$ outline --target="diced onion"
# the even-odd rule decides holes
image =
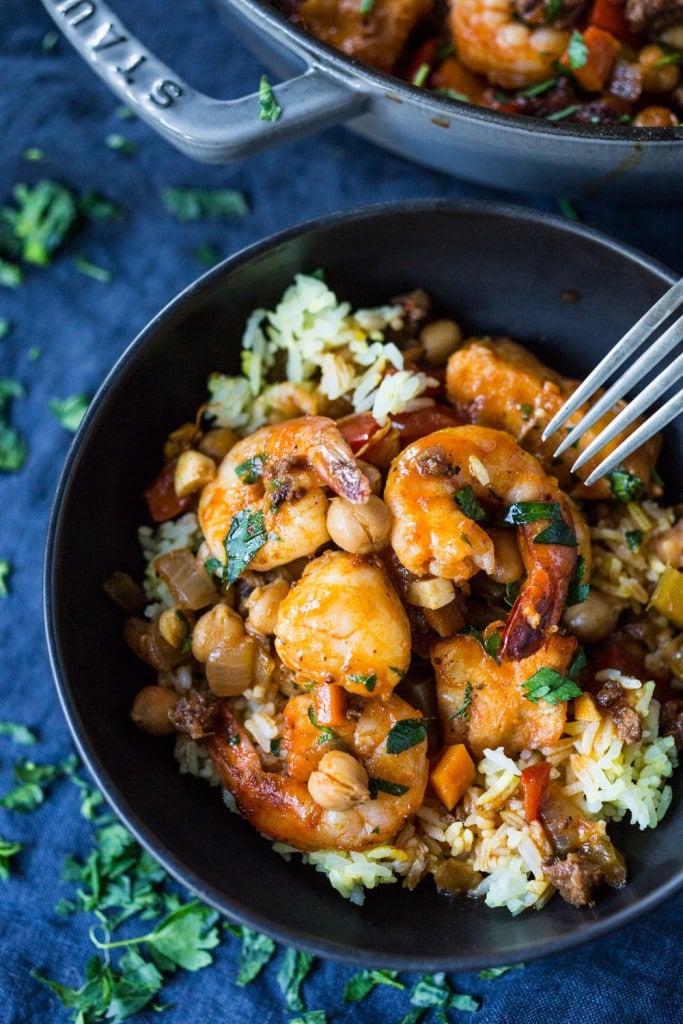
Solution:
[[[157,558],[154,564],[156,571],[168,587],[176,603],[184,608],[199,610],[214,602],[217,598],[216,588],[204,565],[198,562],[188,549],[177,549]]]
[[[250,637],[246,636],[230,646],[220,647],[211,652],[205,665],[206,678],[212,692],[220,697],[228,697],[240,695],[252,685],[254,664],[255,646],[256,641]]]
[[[414,581],[409,584],[406,595],[408,603],[432,610],[440,608],[450,603],[454,598],[455,593],[452,581],[435,577],[431,579]]]

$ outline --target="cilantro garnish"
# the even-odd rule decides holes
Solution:
[[[314,957],[310,954],[288,947],[285,951],[283,959],[277,974],[278,984],[284,996],[286,1008],[290,1011],[300,1011],[305,1010],[305,1004],[301,996],[301,987],[312,967],[314,962]]]
[[[422,87],[427,80],[431,71],[431,68],[430,64],[425,62],[420,65],[414,74],[410,83],[417,87]]]
[[[338,739],[339,737],[336,731],[329,727],[320,725],[315,714],[313,706],[309,705],[307,712],[307,716],[312,725],[319,730],[320,734],[318,738],[318,746]]]
[[[8,260],[0,257],[0,285],[7,287],[17,287],[23,282],[23,275],[19,266]]]
[[[44,802],[46,787],[55,780],[61,777],[74,774],[77,762],[75,756],[71,756],[56,765],[46,764],[37,764],[27,759],[20,760],[14,767],[13,779],[16,787],[1,797],[0,806],[6,809],[23,813],[34,810]]]
[[[42,180],[32,188],[24,184],[16,184],[12,193],[15,207],[4,207],[0,209],[0,254],[10,258],[20,258],[27,262],[42,266],[49,264],[53,255],[65,242],[76,222],[78,215],[76,197],[72,191],[54,181]]]
[[[224,546],[226,554],[226,568],[224,574],[225,581],[229,586],[238,578],[267,540],[267,536],[264,523],[264,513],[260,511],[253,512],[248,509],[244,509],[233,516],[229,530],[224,542]]]
[[[28,147],[22,154],[23,159],[29,162],[40,162],[45,158],[45,154],[43,150],[37,147]]]
[[[409,786],[402,784],[389,781],[379,777],[370,777],[368,781],[368,786],[371,799],[377,799],[378,792],[382,792],[392,796],[402,796],[408,791]]]
[[[560,507],[558,502],[534,502],[520,501],[509,506],[504,517],[504,522],[516,525],[525,525],[544,520],[549,520],[548,527],[535,536],[533,542],[537,544],[557,544],[574,547],[578,545],[574,532],[563,519]]]
[[[96,222],[109,222],[121,219],[123,216],[122,208],[94,192],[90,192],[83,195],[78,202],[78,206],[81,213],[89,220]]]
[[[243,484],[250,485],[256,484],[262,477],[264,464],[268,457],[266,452],[253,455],[234,467],[234,471]]]
[[[254,980],[269,961],[275,952],[276,946],[273,940],[242,925],[240,930],[242,942],[242,946],[238,959],[238,968],[236,983],[239,987],[244,987]]]
[[[549,24],[552,24],[560,12],[562,5],[562,0],[548,0],[546,16]]]
[[[642,493],[644,489],[643,482],[637,477],[629,472],[623,466],[606,475],[614,498],[621,503],[625,504],[638,498]]]
[[[519,407],[522,418],[525,422],[529,420],[533,412],[533,406],[526,403],[522,403]]]
[[[186,187],[164,187],[160,192],[165,209],[176,216],[179,221],[190,221],[204,219],[225,219],[244,216],[250,211],[244,194],[234,189],[209,189]]]
[[[355,674],[350,674],[348,678],[353,682],[362,684],[368,692],[372,692],[374,690],[377,680],[376,674],[367,675]]]
[[[6,881],[9,877],[10,869],[10,858],[16,855],[22,848],[22,844],[18,842],[9,841],[0,836],[0,880]]]
[[[497,632],[492,632],[486,640],[480,630],[472,626],[469,630],[469,634],[475,638],[481,644],[488,656],[496,660],[502,643],[501,634]]]
[[[398,971],[394,970],[364,969],[355,974],[345,985],[343,996],[344,1002],[357,1002],[363,1000],[377,985],[385,985],[402,990],[406,986],[397,980]]]
[[[387,737],[386,746],[387,753],[398,754],[417,745],[426,739],[427,733],[426,723],[423,718],[408,718],[397,721],[390,729]]]
[[[0,736],[8,736],[13,742],[24,745],[33,745],[37,742],[37,738],[33,732],[26,726],[20,723],[8,721],[0,721]]]
[[[262,75],[260,81],[258,96],[259,106],[259,116],[261,120],[270,121],[277,121],[280,117],[282,113],[282,109],[278,104],[275,98],[274,92],[266,75]]]
[[[494,979],[512,970],[523,969],[525,965],[522,963],[517,963],[515,964],[507,965],[485,969],[479,972],[479,977],[485,980]]]
[[[578,555],[575,572],[567,592],[566,603],[567,608],[582,603],[588,598],[590,590],[589,584],[582,582],[584,578],[586,570],[586,563],[583,555]]]
[[[210,557],[204,563],[207,573],[211,576],[215,575],[220,577],[223,567],[223,563],[218,559],[214,557]]]
[[[472,686],[470,682],[467,682],[466,685],[462,704],[449,716],[449,719],[463,719],[467,717],[472,701]]]
[[[7,423],[7,413],[10,401],[13,399],[25,397],[25,391],[23,386],[19,381],[8,378],[0,378],[0,470],[15,471],[21,468],[26,458],[28,451],[26,443],[19,433]]]
[[[79,426],[87,410],[90,400],[88,396],[83,393],[77,393],[65,399],[53,398],[48,401],[48,408],[55,415],[62,427],[70,432],[75,433]]]
[[[207,243],[196,246],[193,252],[193,257],[202,265],[208,267],[212,267],[221,261],[221,254],[216,247]]]
[[[479,1002],[470,995],[454,992],[450,986],[443,971],[432,975],[422,974],[411,993],[411,1004],[418,1007],[445,1009],[452,1008],[470,1012],[474,1012],[479,1009]]]
[[[570,69],[575,70],[584,67],[587,61],[588,51],[586,44],[580,31],[575,29],[572,33],[567,49],[567,55]]]
[[[523,577],[518,580],[505,584],[504,601],[505,605],[511,608],[514,604],[522,587],[525,577]]]
[[[467,485],[455,493],[455,501],[465,516],[477,522],[482,521],[485,517],[485,512],[475,495],[471,485]]]
[[[566,700],[572,699],[580,695],[582,691],[578,685],[570,678],[563,676],[553,668],[542,667],[522,684],[525,691],[525,696],[530,702],[537,703],[542,699],[548,703],[554,705]]]
[[[81,254],[74,256],[74,265],[79,272],[101,283],[106,284],[111,281],[112,275],[110,271],[93,263]]]
[[[180,905],[151,930],[142,936],[113,941],[100,941],[95,934],[95,928],[90,930],[90,939],[97,948],[105,951],[122,947],[130,948],[137,945],[145,945],[149,955],[160,970],[172,971],[179,967],[193,972],[207,966],[214,960],[208,951],[216,947],[220,940],[218,930],[215,925],[219,915],[213,910],[195,899],[188,903]]]
[[[369,14],[372,9],[374,5],[374,0],[361,0],[359,7],[359,12],[361,15],[365,15]]]
[[[112,150],[127,155],[135,155],[137,151],[137,145],[120,133],[109,133],[105,139],[105,145]]]
[[[625,538],[627,545],[631,551],[636,551],[640,546],[643,540],[643,531],[639,529],[635,529],[625,532]]]
[[[577,539],[574,530],[561,518],[551,521],[548,527],[535,536],[533,540],[533,544],[554,544],[572,547],[577,547]]]
[[[294,1018],[290,1018],[288,1024],[327,1024],[326,1012],[322,1010],[314,1010],[312,1011],[307,1011],[301,1016]]]
[[[12,329],[12,322],[8,318],[2,317],[0,320],[0,340],[2,340],[9,335]]]
[[[8,580],[12,569],[10,562],[5,559],[0,559],[0,597],[7,597],[9,594]]]

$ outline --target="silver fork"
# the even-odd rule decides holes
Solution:
[[[574,443],[626,393],[642,380],[666,355],[673,355],[676,347],[683,339],[683,314],[667,327],[657,340],[652,340],[655,331],[671,318],[683,304],[683,278],[668,290],[625,334],[573,393],[547,425],[542,436],[545,441],[561,427],[578,408],[593,396],[596,390],[607,383],[617,369],[646,342],[648,347],[607,390],[570,431],[555,451],[556,458]],[[577,470],[616,437],[683,376],[683,352],[660,372],[599,434],[581,453],[572,466],[572,470]],[[584,482],[588,486],[615,469],[628,456],[683,411],[683,390],[679,388],[659,409],[655,411],[606,458],[592,471]]]

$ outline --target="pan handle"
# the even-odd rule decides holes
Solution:
[[[260,117],[258,93],[231,100],[217,100],[194,90],[138,41],[103,0],[41,0],[50,15],[78,52],[106,83],[133,111],[180,151],[199,161],[216,164],[230,163],[346,120],[363,112],[369,99],[316,65],[309,65],[302,74],[273,87],[273,94],[282,112],[277,120],[265,120]]]

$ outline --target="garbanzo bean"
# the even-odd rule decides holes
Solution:
[[[313,771],[308,780],[308,790],[314,801],[326,809],[341,811],[345,811],[369,799],[368,775],[361,763],[351,754],[338,750],[328,752],[321,758],[317,770]]]
[[[391,529],[391,515],[385,503],[377,495],[371,494],[367,503],[359,505],[340,497],[333,498],[329,506],[327,516],[327,528],[331,538],[342,549],[353,554],[367,554],[383,550],[388,545]]]
[[[199,618],[193,631],[192,638],[192,654],[198,661],[205,663],[208,659],[211,652],[220,647],[239,641],[244,635],[244,624],[240,615],[224,604],[217,604]]]
[[[163,610],[159,618],[159,630],[165,641],[175,648],[181,648],[190,639],[193,615],[177,606]]]
[[[157,685],[150,685],[145,687],[137,694],[130,714],[131,718],[138,728],[152,735],[164,735],[173,733],[175,728],[168,715],[176,706],[179,697],[173,690]]]
[[[425,357],[429,363],[436,366],[445,365],[449,357],[462,342],[463,336],[461,328],[455,321],[448,319],[440,319],[425,325],[420,333],[420,340],[422,344]]]
[[[614,630],[620,614],[624,607],[624,602],[610,595],[605,594],[595,589],[591,589],[588,598],[583,602],[565,609],[563,623],[578,639],[582,643],[595,643],[606,638]]]
[[[638,55],[638,63],[643,66],[642,87],[644,93],[663,93],[672,91],[678,85],[680,78],[680,71],[677,63],[667,59],[667,51],[658,44],[648,44],[641,49]]]
[[[637,113],[632,122],[635,127],[655,128],[676,127],[679,123],[678,119],[672,110],[666,107],[658,106],[648,106]]]
[[[278,579],[260,587],[256,587],[247,598],[245,603],[248,613],[246,624],[249,630],[267,637],[274,635],[279,605],[289,592],[289,583],[284,579]]]

